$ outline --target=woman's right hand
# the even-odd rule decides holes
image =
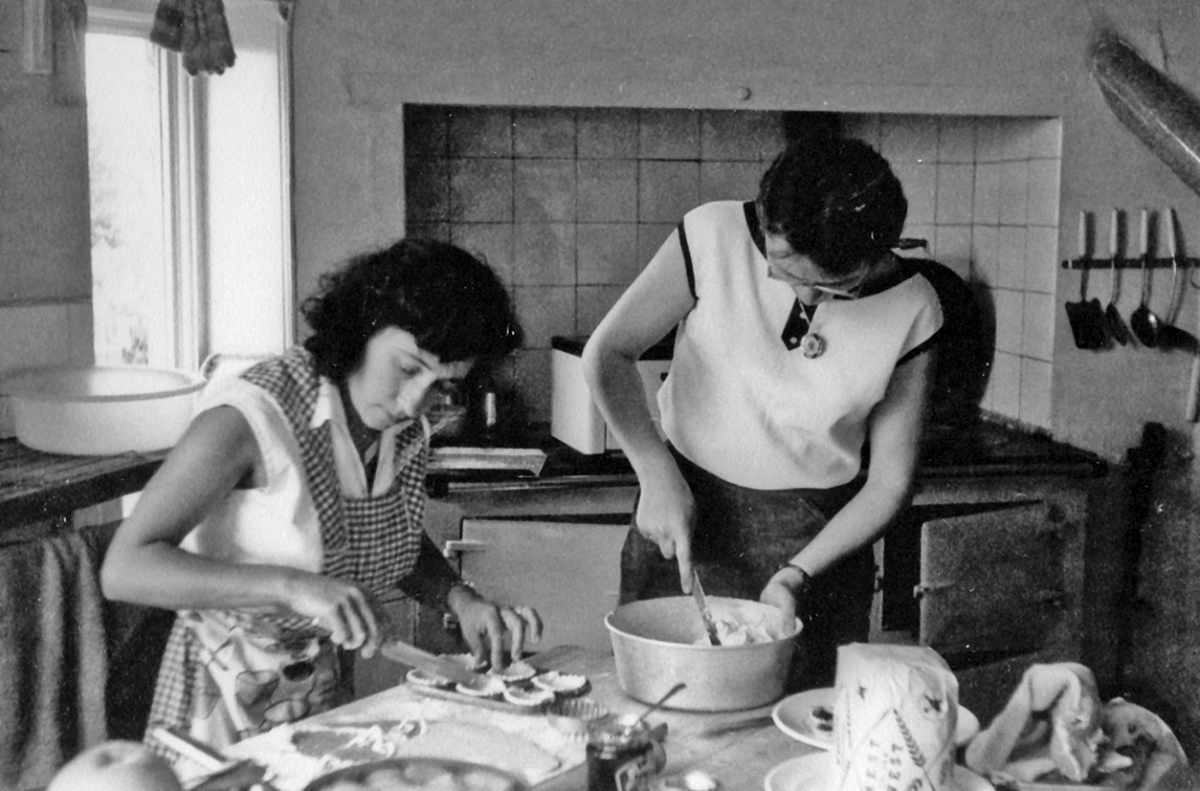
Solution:
[[[333,577],[307,572],[297,571],[290,582],[289,606],[297,615],[309,617],[314,625],[330,631],[332,643],[350,650],[361,650],[364,657],[369,658],[375,653],[380,641],[380,621],[367,593],[357,586]]]
[[[681,589],[690,594],[692,575],[691,541],[695,522],[695,504],[693,494],[674,462],[669,462],[645,474],[640,481],[640,491],[635,523],[641,534],[658,545],[664,558],[676,557],[679,570]]]

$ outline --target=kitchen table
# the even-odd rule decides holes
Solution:
[[[757,708],[736,712],[702,713],[662,710],[651,715],[649,721],[653,725],[665,722],[668,726],[666,772],[674,774],[694,769],[703,770],[717,779],[726,791],[748,791],[762,788],[764,775],[782,761],[815,750],[785,735],[774,726],[770,718],[771,704]],[[611,653],[588,653],[561,668],[561,672],[586,674],[592,687],[586,695],[613,713],[643,712],[648,706],[627,696],[620,690]],[[400,707],[411,704],[415,693],[403,683],[313,718],[308,722],[352,722],[379,719],[391,704]],[[538,791],[579,791],[586,786],[586,767],[582,763],[535,786]],[[246,740],[227,750],[233,757],[257,757],[272,737],[268,734]]]

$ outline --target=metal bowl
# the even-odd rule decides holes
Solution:
[[[360,788],[364,791],[394,787],[401,788],[452,788],[467,791],[529,791],[529,787],[525,782],[502,770],[480,764],[432,757],[405,757],[380,760],[336,770],[320,776],[306,785],[303,791],[339,791]]]
[[[685,710],[718,711],[747,709],[777,701],[783,694],[801,625],[797,619],[791,632],[771,641],[737,645],[708,646],[703,626],[692,598],[682,596],[645,600],[621,605],[604,618],[613,650],[618,680],[625,693],[640,701],[654,703],[680,680],[688,686],[670,698],[666,707]],[[756,601],[710,596],[707,601],[716,619],[746,624],[780,623],[778,609]],[[772,633],[781,631],[777,624]]]

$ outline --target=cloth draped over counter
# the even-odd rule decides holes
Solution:
[[[45,786],[59,766],[82,749],[110,738],[140,738],[153,689],[162,644],[174,613],[105,602],[99,586],[99,566],[117,524],[70,529],[65,518],[57,518],[59,530],[41,539],[0,546],[0,720],[6,727],[0,730],[0,787],[19,789]]]

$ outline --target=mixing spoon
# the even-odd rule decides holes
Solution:
[[[630,728],[635,727],[641,723],[651,714],[662,708],[669,699],[686,687],[686,683],[680,682],[671,688],[655,702],[648,707],[639,717],[631,723]]]

